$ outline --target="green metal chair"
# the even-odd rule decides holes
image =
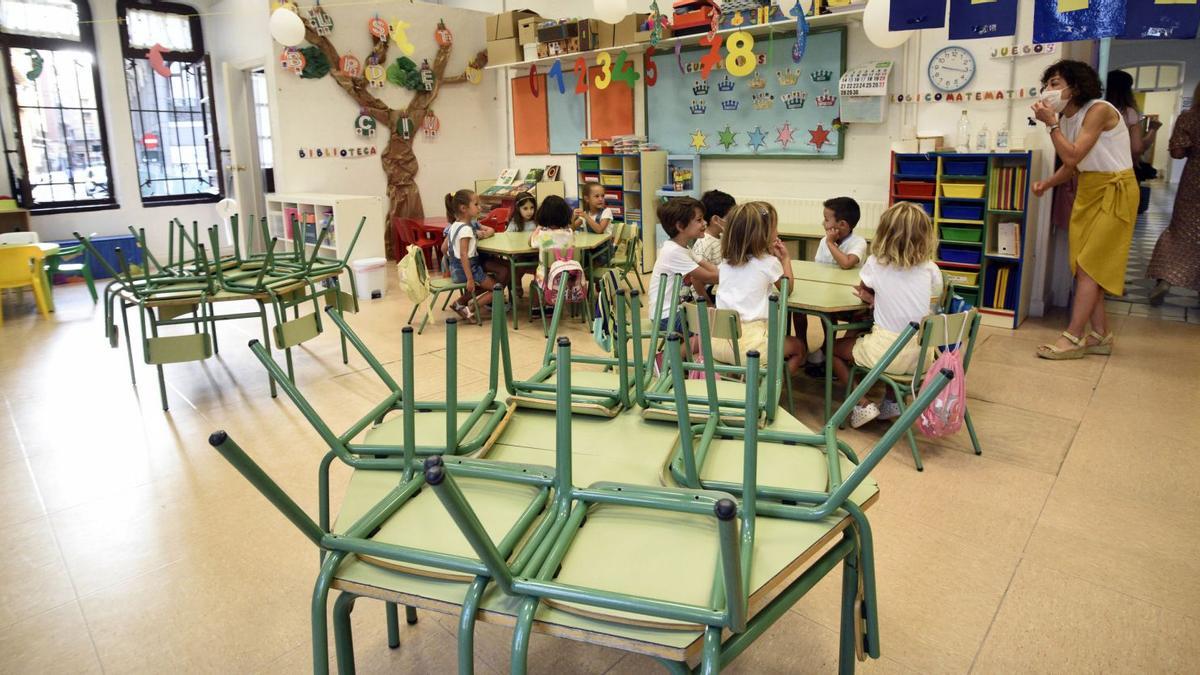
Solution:
[[[906,400],[917,396],[927,365],[932,362],[934,352],[941,348],[956,344],[961,331],[963,338],[961,349],[965,350],[963,354],[963,372],[965,376],[970,364],[981,318],[977,310],[973,309],[956,314],[931,314],[921,322],[920,337],[920,349],[914,373],[899,375],[884,372],[879,378],[892,392],[899,405],[902,414],[912,404],[906,405]],[[982,450],[969,411],[968,402],[964,401],[964,419],[975,454],[981,456]],[[914,433],[910,427],[907,435],[916,469],[922,472],[924,467]],[[849,392],[859,374],[866,372],[861,366],[853,366],[847,384],[848,402],[853,403],[859,400],[862,394],[849,399]]]
[[[865,500],[874,497],[874,492],[859,490],[869,473],[909,429],[929,403],[953,376],[946,370],[914,402],[871,449],[862,462],[848,444],[838,438],[838,428],[850,414],[856,401],[880,379],[888,366],[918,331],[914,323],[899,336],[877,365],[868,372],[854,392],[825,425],[820,434],[762,430],[748,423],[741,428],[724,426],[714,417],[697,426],[680,420],[680,438],[667,464],[664,478],[689,488],[725,491],[745,500],[745,476],[751,472],[757,477],[758,513],[780,519],[819,520],[835,512],[845,512],[853,518],[860,537],[860,570],[863,576],[863,599],[860,619],[863,623],[864,651],[877,659],[879,655],[878,620],[871,528],[862,510]],[[681,381],[682,368],[673,368],[672,376]],[[681,357],[675,352],[669,356],[678,364]]]
[[[417,331],[418,335],[422,333],[427,324],[436,304],[438,297],[446,294],[441,308],[445,310],[455,291],[466,295],[467,283],[454,282],[449,276],[441,277],[434,277],[430,275],[425,263],[424,255],[420,254],[415,257],[417,266],[419,281],[426,289],[428,293],[428,303],[425,315]],[[406,324],[411,326],[421,303],[415,303]],[[470,298],[468,301],[474,311],[476,317],[480,317],[479,306],[476,298]]]
[[[859,586],[857,530],[842,524],[844,518],[827,514],[813,523],[793,522],[785,526],[822,542],[841,532],[841,539],[769,602],[752,602],[753,593],[768,581],[756,567],[759,554],[756,544],[759,528],[780,531],[759,516],[752,441],[748,440],[741,504],[727,492],[600,482],[583,489],[573,486],[570,402],[570,340],[560,336],[558,341],[558,393],[554,495],[546,521],[553,523],[531,559],[514,566],[479,522],[479,514],[451,471],[435,465],[426,469],[425,479],[462,532],[500,590],[519,601],[511,653],[513,674],[525,674],[532,629],[540,604],[617,626],[651,626],[664,630],[700,631],[703,643],[698,673],[717,673],[760,636],[836,565],[843,562],[841,659],[843,672],[853,669],[855,604]],[[749,406],[757,406],[759,365],[757,353],[750,354],[746,392]],[[688,663],[659,660],[673,673],[693,672]],[[680,360],[679,334],[669,336],[667,350]],[[745,432],[751,440],[757,428],[756,418],[746,416]],[[855,486],[848,483],[841,491],[851,492]]]
[[[388,395],[342,434],[334,433],[300,391],[289,375],[282,370],[259,340],[250,341],[250,349],[330,448],[350,455],[383,458],[399,456],[406,452],[405,439],[410,430],[415,434],[413,451],[417,456],[446,455],[483,455],[489,449],[513,410],[497,399],[500,354],[493,349],[489,371],[489,389],[477,400],[459,400],[457,378],[457,322],[448,318],[446,328],[446,391],[444,400],[415,401],[411,384],[400,387],[339,312],[327,307],[328,317],[389,391]],[[415,412],[411,417],[393,415],[411,401]],[[498,327],[496,320],[492,321],[493,335],[503,332],[503,317]],[[411,358],[401,363],[406,373],[412,367]]]
[[[714,363],[709,346],[711,332],[707,326],[708,311],[705,305],[699,304],[699,332],[705,354],[704,363],[685,361],[682,365],[686,372],[703,372],[704,379],[685,379],[688,417],[695,422],[702,422],[715,415],[732,424],[740,423],[747,410],[744,387],[738,382],[719,380],[716,375],[744,377],[748,367]],[[680,411],[673,391],[674,381],[669,372],[670,359],[664,359],[666,366],[656,380],[653,374],[653,350],[643,358],[640,307],[634,294],[633,323],[634,367],[637,399],[646,419],[675,422]],[[761,366],[759,404],[752,417],[770,423],[775,419],[779,405],[780,392],[786,385],[782,364],[783,326],[782,312],[786,310],[778,294],[771,294],[768,321],[768,349],[772,355],[765,367]],[[686,326],[680,309],[679,294],[682,278],[677,274],[671,284],[663,274],[658,285],[658,298],[655,307],[662,306],[667,288],[672,287],[667,326],[681,326],[690,331],[691,327]],[[658,321],[652,321],[648,345],[657,345],[660,332]]]
[[[58,275],[67,276],[78,276],[83,278],[85,282],[94,304],[98,303],[98,295],[90,266],[89,255],[82,243],[77,245],[60,247],[58,253],[47,257],[45,265],[46,272],[52,283],[54,276]],[[67,262],[77,260],[77,262]]]
[[[614,303],[614,335],[612,356],[594,356],[574,355],[568,367],[577,364],[599,367],[573,373],[574,380],[580,383],[570,387],[572,412],[578,414],[614,417],[632,405],[633,395],[632,373],[627,355],[626,306],[624,289],[618,289]],[[567,304],[564,299],[566,282],[560,284],[541,368],[526,380],[513,380],[509,366],[510,349],[506,330],[499,335],[499,348],[505,363],[506,385],[511,394],[509,402],[521,407],[554,410],[558,404],[556,396],[558,365],[556,355],[552,348]]]
[[[489,580],[489,572],[464,541],[443,534],[454,529],[443,512],[424,506],[435,497],[425,490],[424,466],[436,467],[444,475],[455,475],[473,497],[490,505],[486,531],[499,540],[495,550],[519,568],[536,553],[532,544],[544,537],[550,521],[541,517],[547,506],[554,476],[544,468],[455,457],[420,459],[417,453],[417,404],[410,395],[402,400],[404,430],[401,454],[355,453],[348,444],[335,437],[329,438],[331,448],[320,464],[318,518],[316,522],[226,433],[220,430],[209,437],[210,444],[319,549],[321,565],[312,596],[311,619],[314,673],[328,673],[328,596],[339,569],[355,561],[436,579],[462,581],[463,601],[459,638],[459,659],[467,664],[463,672],[471,672],[475,613]],[[335,603],[334,618],[339,671],[354,672],[349,619],[355,596],[344,592]],[[329,468],[336,459],[354,470],[338,521],[330,524]],[[402,328],[405,391],[412,391],[414,377],[412,327]],[[385,604],[390,647],[399,647],[398,605],[390,602]],[[274,376],[284,388],[293,386],[276,366]],[[415,608],[405,607],[408,624],[418,621]]]
[[[637,271],[637,264],[641,261],[642,243],[640,233],[637,227],[623,223],[616,223],[614,238],[612,242],[612,253],[608,265],[593,269],[590,276],[593,281],[602,278],[610,272],[616,273],[631,291],[634,287],[630,281],[631,274],[636,281],[639,289],[644,294],[645,289],[640,275]]]

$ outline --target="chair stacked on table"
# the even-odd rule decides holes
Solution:
[[[399,646],[398,605],[416,622],[415,606],[459,614],[458,672],[473,673],[475,621],[512,625],[512,673],[524,673],[533,631],[651,654],[672,672],[716,673],[740,654],[837,565],[842,565],[841,671],[852,672],[857,654],[879,655],[872,539],[864,510],[878,495],[869,474],[951,377],[941,373],[861,461],[837,433],[851,406],[845,404],[818,434],[809,432],[788,416],[773,417],[780,389],[763,384],[775,371],[751,350],[739,370],[719,369],[741,398],[714,394],[718,367],[685,360],[680,334],[641,336],[637,291],[618,290],[609,355],[576,356],[568,339],[552,334],[542,366],[527,380],[513,378],[502,293],[494,293],[488,388],[478,400],[457,401],[456,322],[448,320],[445,400],[425,401],[414,398],[413,329],[402,328],[402,386],[397,385],[336,311],[329,316],[391,393],[342,435],[334,433],[258,342],[250,348],[329,446],[320,467],[319,516],[314,522],[225,432],[213,433],[209,442],[319,548],[321,563],[312,600],[313,671],[329,670],[327,608],[330,589],[340,590],[333,611],[337,666],[344,673],[354,672],[350,613],[358,596],[382,599],[387,609],[389,646]],[[354,469],[337,519],[330,519],[329,469],[336,460]],[[856,393],[865,392],[918,330],[913,325],[859,384]],[[688,373],[704,371],[700,393],[688,389]],[[652,355],[662,347],[665,364],[655,376]],[[501,374],[510,396],[506,406],[498,402]],[[600,471],[626,480],[581,480]],[[694,411],[705,404],[710,412],[698,420]],[[559,304],[551,325],[556,329],[563,307]]]
[[[119,310],[130,367],[131,381],[137,383],[127,310],[136,306],[140,323],[143,361],[156,367],[163,410],[168,409],[163,365],[208,359],[219,351],[216,330],[218,320],[260,319],[264,340],[285,352],[289,377],[293,376],[292,348],[322,332],[321,303],[341,311],[358,311],[353,274],[350,295],[341,291],[339,282],[366,219],[360,222],[342,260],[319,256],[321,246],[332,230],[323,227],[310,255],[301,241],[294,240],[290,249],[280,247],[277,238],[269,237],[265,218],[260,223],[264,241],[271,242],[264,253],[242,256],[238,220],[236,215],[231,218],[233,252],[222,257],[216,225],[208,229],[208,246],[201,238],[198,224],[193,222],[191,230],[177,220],[168,225],[168,245],[166,261],[160,261],[146,244],[145,230],[130,228],[145,264],[137,270],[118,247],[116,269],[101,256],[88,237],[74,233],[83,246],[114,278],[104,289],[104,330],[112,348],[120,343],[116,317]],[[249,312],[217,313],[219,303],[240,300],[255,302],[258,310]],[[344,338],[342,344],[343,361],[348,357]],[[190,326],[191,331],[178,332],[177,326]],[[274,315],[274,330],[269,326],[268,315]],[[271,380],[271,394],[276,395],[275,382]],[[302,314],[306,306],[314,310]]]

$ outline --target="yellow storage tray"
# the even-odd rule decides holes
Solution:
[[[969,183],[941,183],[942,197],[952,198],[977,199],[983,196],[985,186],[983,184]]]
[[[979,272],[970,272],[957,270],[943,269],[942,272],[945,281],[956,286],[976,286]]]

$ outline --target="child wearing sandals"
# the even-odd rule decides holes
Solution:
[[[481,308],[490,306],[491,294],[497,283],[485,270],[476,247],[477,239],[495,234],[488,228],[482,228],[477,234],[474,223],[480,212],[478,197],[473,191],[464,189],[445,195],[445,205],[448,219],[452,221],[448,228],[447,247],[450,274],[454,283],[466,283],[467,294],[455,300],[451,308],[463,319],[473,321],[477,319],[468,300],[473,297]],[[492,271],[502,284],[507,281],[507,265]]]
[[[918,322],[931,313],[933,304],[942,292],[942,275],[932,259],[936,248],[936,236],[932,222],[922,208],[910,202],[899,202],[883,213],[868,257],[860,272],[861,283],[854,289],[855,294],[873,308],[874,324],[870,332],[860,335],[847,335],[835,341],[833,369],[839,381],[847,383],[851,364],[869,368],[875,365],[909,323]],[[878,405],[864,397],[857,403],[850,417],[851,427],[858,428],[876,418],[888,420],[899,416],[899,406],[886,395]],[[912,374],[920,351],[918,340],[914,337],[896,357],[886,372],[893,374]]]
[[[728,213],[721,242],[722,263],[718,266],[720,285],[716,300],[717,309],[737,310],[741,320],[741,336],[737,344],[741,355],[734,354],[732,340],[718,339],[713,341],[712,350],[714,358],[725,363],[734,363],[749,350],[757,350],[762,354],[764,364],[769,357],[768,332],[769,295],[775,292],[784,278],[793,283],[790,255],[777,234],[777,212],[771,204],[764,202],[748,202],[733,207]],[[804,343],[796,337],[787,336],[782,347],[788,376],[795,375],[801,368],[805,355]]]

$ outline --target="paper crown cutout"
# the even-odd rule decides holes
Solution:
[[[696,115],[705,114],[707,108],[705,101],[693,99],[691,103],[690,110],[691,114]]]
[[[819,70],[813,71],[810,75],[812,82],[827,82],[831,80],[833,74],[831,70],[826,69],[824,70]]]
[[[790,68],[781,71],[777,71],[777,77],[780,84],[784,86],[790,86],[795,85],[798,80],[799,75],[799,71]]]
[[[786,93],[782,98],[786,109],[801,109],[803,108],[807,98],[807,93],[803,91],[794,91]]]
[[[709,92],[710,89],[708,83],[700,80],[697,80],[692,88],[693,94],[698,96],[705,95]]]
[[[740,103],[738,100],[732,99],[721,101],[721,106],[723,110],[728,111],[734,111],[738,110]]]

